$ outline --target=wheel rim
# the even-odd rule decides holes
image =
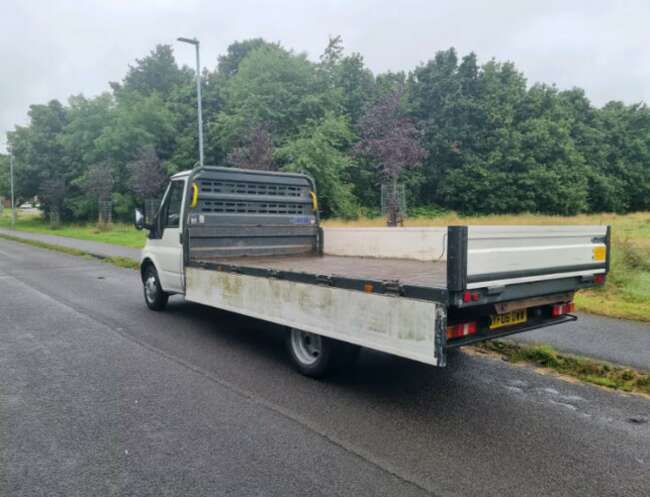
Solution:
[[[291,329],[291,345],[297,359],[302,363],[306,365],[314,365],[319,359],[322,352],[322,341],[321,336],[296,329]]]
[[[145,291],[145,295],[147,299],[150,303],[154,302],[156,300],[158,291],[157,284],[155,276],[151,275],[145,280],[144,287]]]

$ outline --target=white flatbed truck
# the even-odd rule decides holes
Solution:
[[[141,210],[136,210],[136,226],[150,231],[141,259],[141,271],[146,305],[153,310],[163,310],[170,294],[182,294],[186,300],[276,323],[286,328],[289,354],[298,371],[317,378],[353,360],[361,346],[437,366],[445,366],[448,349],[575,320],[573,298],[576,290],[602,285],[610,267],[610,226],[450,226],[446,228],[321,228],[314,180],[305,175],[207,166],[173,175],[155,215],[147,223]]]

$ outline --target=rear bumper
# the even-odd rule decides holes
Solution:
[[[565,315],[554,318],[546,318],[525,323],[521,325],[512,326],[499,331],[482,330],[475,335],[468,336],[464,338],[451,341],[446,344],[446,349],[450,349],[481,342],[505,337],[511,335],[524,332],[555,325],[576,321],[577,317],[573,315]]]
[[[463,297],[464,291],[450,293],[449,298],[449,304],[459,309],[467,309],[496,303],[520,300],[534,297],[571,292],[583,289],[594,288],[599,286],[594,283],[594,277],[593,276],[580,276],[516,284],[498,287],[476,289],[472,291],[480,294],[480,299],[476,301],[464,302]]]

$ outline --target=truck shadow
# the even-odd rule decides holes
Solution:
[[[434,391],[442,395],[448,394],[459,387],[457,373],[467,368],[467,356],[460,351],[451,351],[447,367],[439,368],[368,349],[363,349],[355,366],[339,372],[323,380],[315,380],[303,377],[293,370],[288,357],[284,341],[286,330],[281,326],[252,318],[180,300],[176,300],[169,305],[169,312],[193,321],[192,333],[212,342],[222,351],[226,346],[234,354],[243,354],[245,358],[242,363],[242,367],[249,367],[255,371],[250,374],[261,374],[266,370],[275,374],[286,374],[295,376],[297,381],[313,384],[321,384],[346,390],[362,391],[378,393],[382,396],[401,395],[410,392],[414,394],[423,390]]]

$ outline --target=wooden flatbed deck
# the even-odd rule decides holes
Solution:
[[[446,261],[422,261],[399,259],[336,256],[325,255],[321,256],[301,255],[299,256],[279,256],[217,257],[203,256],[195,257],[191,260],[198,263],[202,262],[235,266],[301,273],[306,273],[319,276],[336,276],[369,281],[398,281],[401,285],[405,285],[441,289],[446,289]]]

